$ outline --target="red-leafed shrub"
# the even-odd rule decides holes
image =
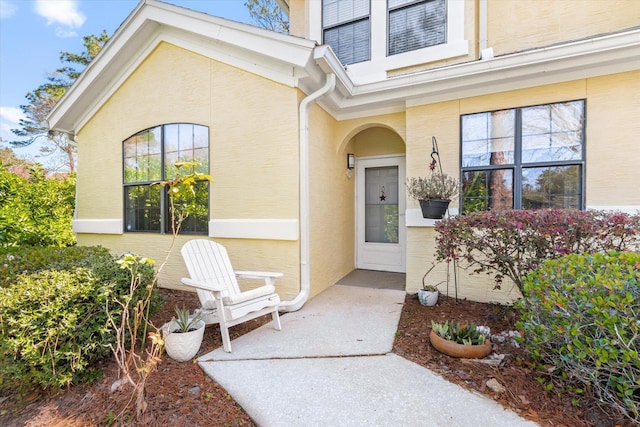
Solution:
[[[522,292],[523,277],[546,260],[558,258],[567,254],[595,253],[613,250],[622,251],[637,247],[640,243],[640,214],[633,215],[617,212],[598,211],[592,210],[586,211],[555,209],[543,210],[512,210],[479,212],[455,217],[439,222],[435,229],[438,233],[437,239],[437,259],[450,261],[455,259],[465,261],[474,273],[493,274],[498,288],[504,277],[511,278]]]

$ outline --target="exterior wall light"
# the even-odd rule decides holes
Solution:
[[[347,166],[346,175],[350,180],[352,176],[352,172],[355,167],[355,155],[352,153],[348,153],[347,156]]]

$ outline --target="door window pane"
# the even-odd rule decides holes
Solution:
[[[398,213],[398,189],[399,182],[397,165],[387,167],[378,167],[366,168],[365,173],[365,242],[376,243],[398,243],[399,218]]]

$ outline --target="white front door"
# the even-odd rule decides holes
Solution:
[[[405,255],[405,156],[386,156],[356,159],[356,268],[361,269],[398,272],[405,272],[406,268]]]

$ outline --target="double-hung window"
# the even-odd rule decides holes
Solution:
[[[124,218],[125,232],[141,232],[172,233],[169,197],[167,189],[158,183],[177,177],[179,162],[195,162],[196,166],[182,166],[180,172],[183,175],[197,172],[209,174],[209,127],[193,124],[176,123],[162,125],[142,131],[126,139],[123,143]],[[195,184],[195,206],[181,226],[181,233],[196,234],[206,234],[208,229],[209,209],[209,181],[203,180]]]
[[[461,116],[462,213],[494,209],[584,208],[585,122],[585,100],[573,101],[465,115]]]
[[[388,52],[389,56],[446,43],[447,25],[447,7],[446,0],[388,0]]]
[[[342,64],[352,64],[370,60],[370,0],[323,0],[323,39],[325,43],[330,45]]]

